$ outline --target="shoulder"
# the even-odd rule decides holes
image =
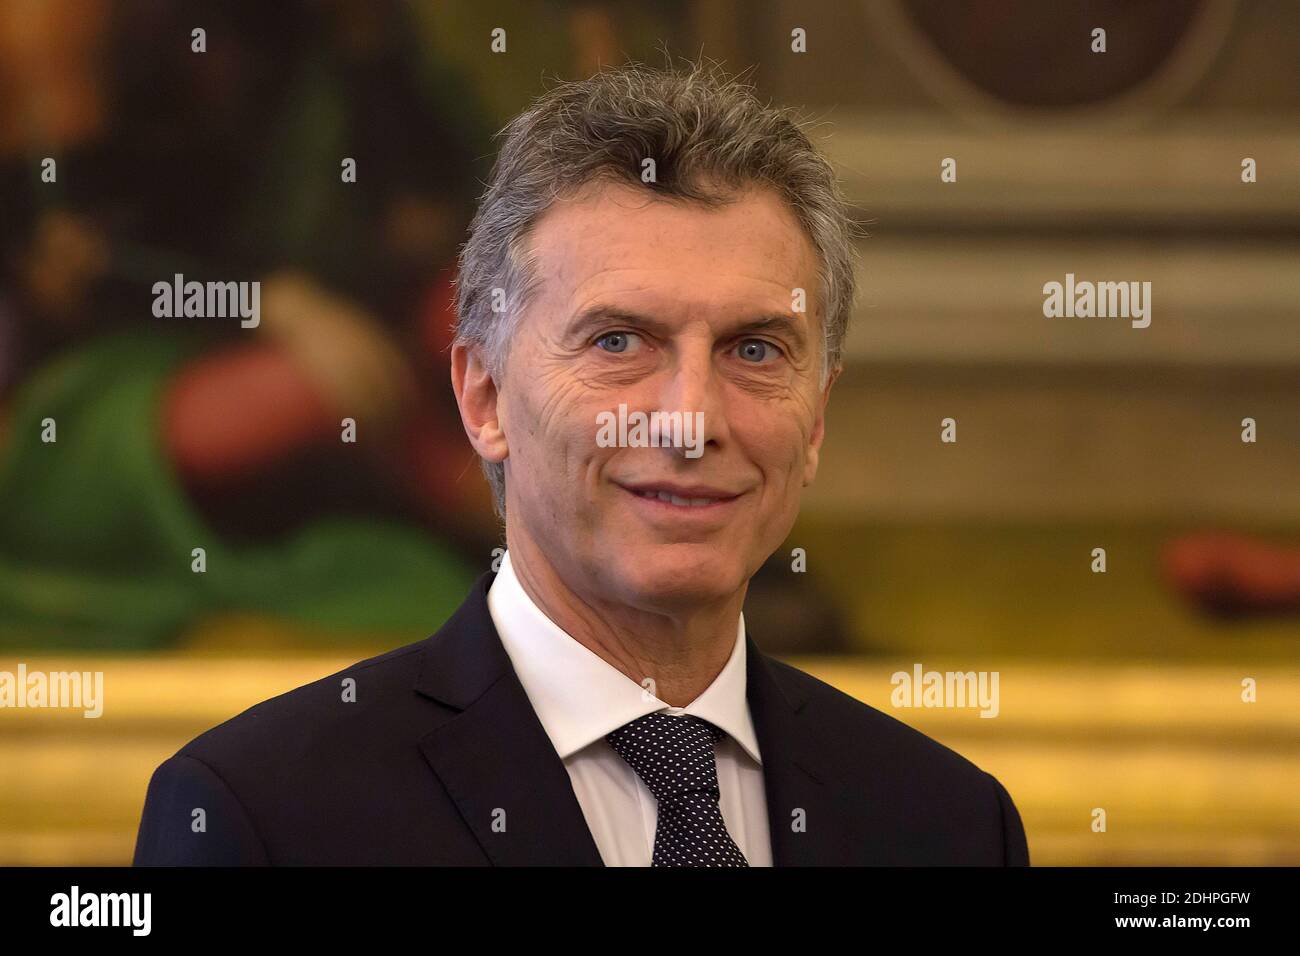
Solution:
[[[258,703],[197,736],[178,751],[178,756],[193,757],[220,773],[229,768],[265,769],[269,771],[357,751],[419,719],[421,713],[427,718],[429,704],[418,699],[413,690],[429,638],[353,664],[341,670]]]
[[[804,701],[796,719],[802,726],[797,763],[828,788],[845,832],[854,834],[860,850],[870,861],[917,865],[1028,865],[1029,855],[1022,820],[1008,792],[997,779],[954,750],[901,721],[796,668],[769,658],[774,677],[790,697]]]
[[[767,658],[779,682],[806,700],[803,711],[821,738],[831,744],[840,755],[839,760],[846,768],[855,766],[877,772],[883,767],[895,766],[906,767],[910,775],[954,785],[966,785],[988,793],[995,781],[969,759],[900,720],[847,694],[831,685],[791,665]]]
[[[136,864],[238,864],[403,858],[412,833],[399,840],[390,826],[404,808],[393,794],[414,792],[427,809],[436,807],[437,794],[418,790],[433,779],[419,767],[411,741],[430,727],[432,703],[414,692],[425,641],[366,660],[259,703],[194,738],[156,769],[150,782],[137,843]],[[206,823],[202,832],[191,830],[191,814],[201,807]]]

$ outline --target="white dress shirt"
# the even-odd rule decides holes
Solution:
[[[539,609],[520,584],[506,551],[487,597],[490,615],[526,693],[570,777],[578,801],[604,863],[611,866],[650,866],[657,819],[657,800],[633,769],[611,747],[604,736],[637,718],[653,712],[694,715],[727,732],[715,749],[722,816],[729,832],[751,866],[771,866],[771,848],[761,758],[746,695],[746,646],[743,613],[738,620],[736,643],[727,663],[709,687],[685,708],[671,707],[563,631]]]

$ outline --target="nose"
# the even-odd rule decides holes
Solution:
[[[683,435],[692,440],[683,447],[667,447],[668,453],[680,457],[701,457],[705,450],[716,449],[725,441],[728,431],[723,383],[714,362],[711,343],[698,340],[678,350],[673,364],[664,379],[659,398],[661,410],[669,412],[681,412],[683,416]]]

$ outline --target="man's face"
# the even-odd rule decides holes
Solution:
[[[820,390],[822,316],[816,254],[793,214],[774,192],[757,188],[716,209],[659,200],[629,186],[602,183],[552,207],[530,235],[541,285],[519,322],[498,391],[497,412],[507,446],[507,525],[511,546],[524,534],[571,588],[647,611],[682,609],[734,595],[787,536],[796,518],[802,487],[815,477],[828,388]],[[600,413],[617,413],[621,402],[628,412],[702,412],[703,447],[600,447]],[[806,290],[806,311],[796,311],[795,289]]]

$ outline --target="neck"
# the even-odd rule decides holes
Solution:
[[[685,707],[709,687],[728,661],[734,649],[738,625],[746,589],[717,602],[667,611],[647,610],[604,599],[591,591],[569,585],[535,544],[524,537],[506,533],[511,565],[522,587],[539,609],[568,635],[670,706]]]

